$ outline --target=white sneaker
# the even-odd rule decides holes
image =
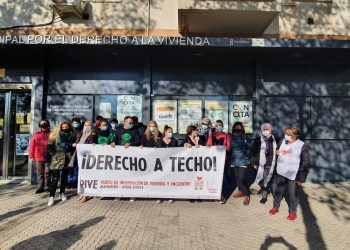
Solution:
[[[60,196],[60,198],[62,201],[66,201],[67,199],[67,198],[64,193],[61,193]]]
[[[168,201],[169,204],[174,202],[175,201],[171,199],[169,200]]]
[[[54,203],[54,197],[49,197],[48,206],[52,206]]]
[[[157,200],[156,203],[159,204],[163,201],[160,200]]]
[[[130,198],[130,202],[135,202],[137,200],[134,198]]]

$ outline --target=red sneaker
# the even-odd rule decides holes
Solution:
[[[295,213],[290,213],[287,218],[289,220],[295,220],[297,218],[297,214]]]
[[[279,211],[280,210],[276,208],[272,208],[269,212],[269,214],[274,215],[278,213]]]
[[[243,192],[239,191],[237,193],[232,196],[235,198],[239,198],[244,197],[244,196]]]
[[[250,200],[249,196],[245,196],[244,200],[243,205],[248,206],[250,204]]]

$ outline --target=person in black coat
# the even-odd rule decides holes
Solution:
[[[141,143],[140,147],[156,147],[156,142],[161,139],[161,134],[158,128],[158,126],[156,122],[154,121],[150,121],[147,126],[146,130],[141,139]]]
[[[115,145],[119,145],[124,146],[126,149],[130,146],[139,146],[140,144],[140,138],[138,130],[133,129],[134,125],[133,120],[129,115],[124,118],[124,122],[123,127],[117,129],[117,130],[115,134]]]

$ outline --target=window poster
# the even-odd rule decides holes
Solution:
[[[252,110],[253,102],[251,101],[231,101],[229,102],[230,116],[230,126],[232,127],[235,122],[242,122],[246,133],[252,133],[253,131],[253,121],[252,117],[253,113],[252,114],[253,108]]]
[[[99,106],[99,111],[100,109],[99,115],[100,115],[105,118],[110,119],[111,117],[112,110],[112,106],[111,103],[100,103]]]
[[[50,122],[52,130],[59,122],[66,120],[70,120],[73,118],[78,117],[84,121],[93,119],[92,114],[93,101],[93,97],[89,95],[47,95],[47,117]]]
[[[117,116],[118,120],[123,121],[123,120],[125,116],[134,116],[138,117],[139,122],[142,122],[142,96],[130,95],[119,95],[117,98]]]
[[[228,101],[205,101],[205,117],[209,118],[212,122],[214,124],[216,120],[221,120],[223,121],[224,129],[225,132],[229,131],[232,129],[229,127],[228,116]]]
[[[16,134],[16,155],[28,155],[29,149],[29,142],[30,134]]]
[[[202,101],[200,100],[179,100],[178,103],[178,116],[179,124],[178,122],[179,128],[179,133],[182,134],[186,134],[186,130],[187,126],[192,125],[198,126],[201,122],[202,116]]]
[[[163,132],[164,126],[167,125],[173,128],[173,132],[177,134],[177,100],[157,100],[153,101],[153,118],[157,123],[160,131]]]

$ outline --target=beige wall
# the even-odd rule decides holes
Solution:
[[[282,9],[279,18],[273,21],[265,32],[266,36],[274,35],[289,36],[307,35],[314,36],[350,36],[350,0],[334,0],[330,3],[300,2],[289,0],[277,0],[272,3],[257,1],[209,1],[187,0],[122,0],[122,3],[91,3],[89,8],[92,18],[88,20],[71,19],[58,20],[51,26],[32,29],[13,30],[11,34],[20,33],[43,33],[47,34],[64,33],[73,34],[92,33],[109,34],[166,35],[178,35],[178,8],[184,8],[215,9],[235,6],[241,10],[259,9],[267,12],[272,5],[274,9]],[[0,27],[45,23],[51,21],[51,11],[48,7],[48,0],[0,0]],[[307,17],[313,17],[315,25],[307,25]],[[295,3],[295,5],[282,5],[287,3]]]

